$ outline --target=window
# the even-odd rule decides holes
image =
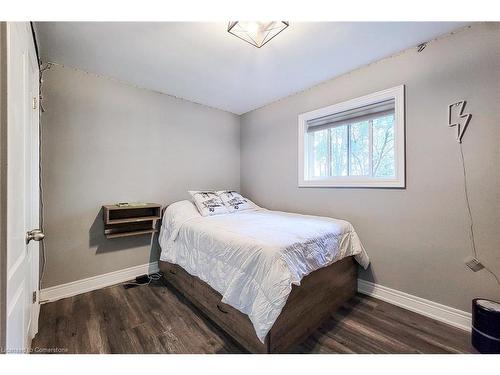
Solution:
[[[397,87],[299,115],[299,187],[405,187],[404,94],[404,86]]]

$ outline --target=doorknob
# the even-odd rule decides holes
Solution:
[[[45,236],[43,232],[42,231],[38,229],[33,229],[35,230],[28,231],[26,234],[26,244],[27,244],[32,240],[39,241],[43,240]]]

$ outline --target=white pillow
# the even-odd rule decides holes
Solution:
[[[235,191],[227,190],[219,191],[215,192],[219,196],[226,207],[230,212],[234,212],[256,208],[255,204],[249,200],[245,198]]]
[[[198,210],[202,216],[209,216],[227,213],[229,212],[221,199],[215,192],[211,191],[189,191]]]

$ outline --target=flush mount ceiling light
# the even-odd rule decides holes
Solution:
[[[289,26],[289,22],[285,21],[259,21],[255,22],[239,21],[230,21],[228,27],[228,32],[258,48],[260,48]]]

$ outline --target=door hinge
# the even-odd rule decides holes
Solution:
[[[36,303],[37,301],[37,292],[35,291],[33,291],[32,298],[32,303]]]
[[[33,109],[35,110],[37,109],[38,99],[37,97],[33,97]]]

